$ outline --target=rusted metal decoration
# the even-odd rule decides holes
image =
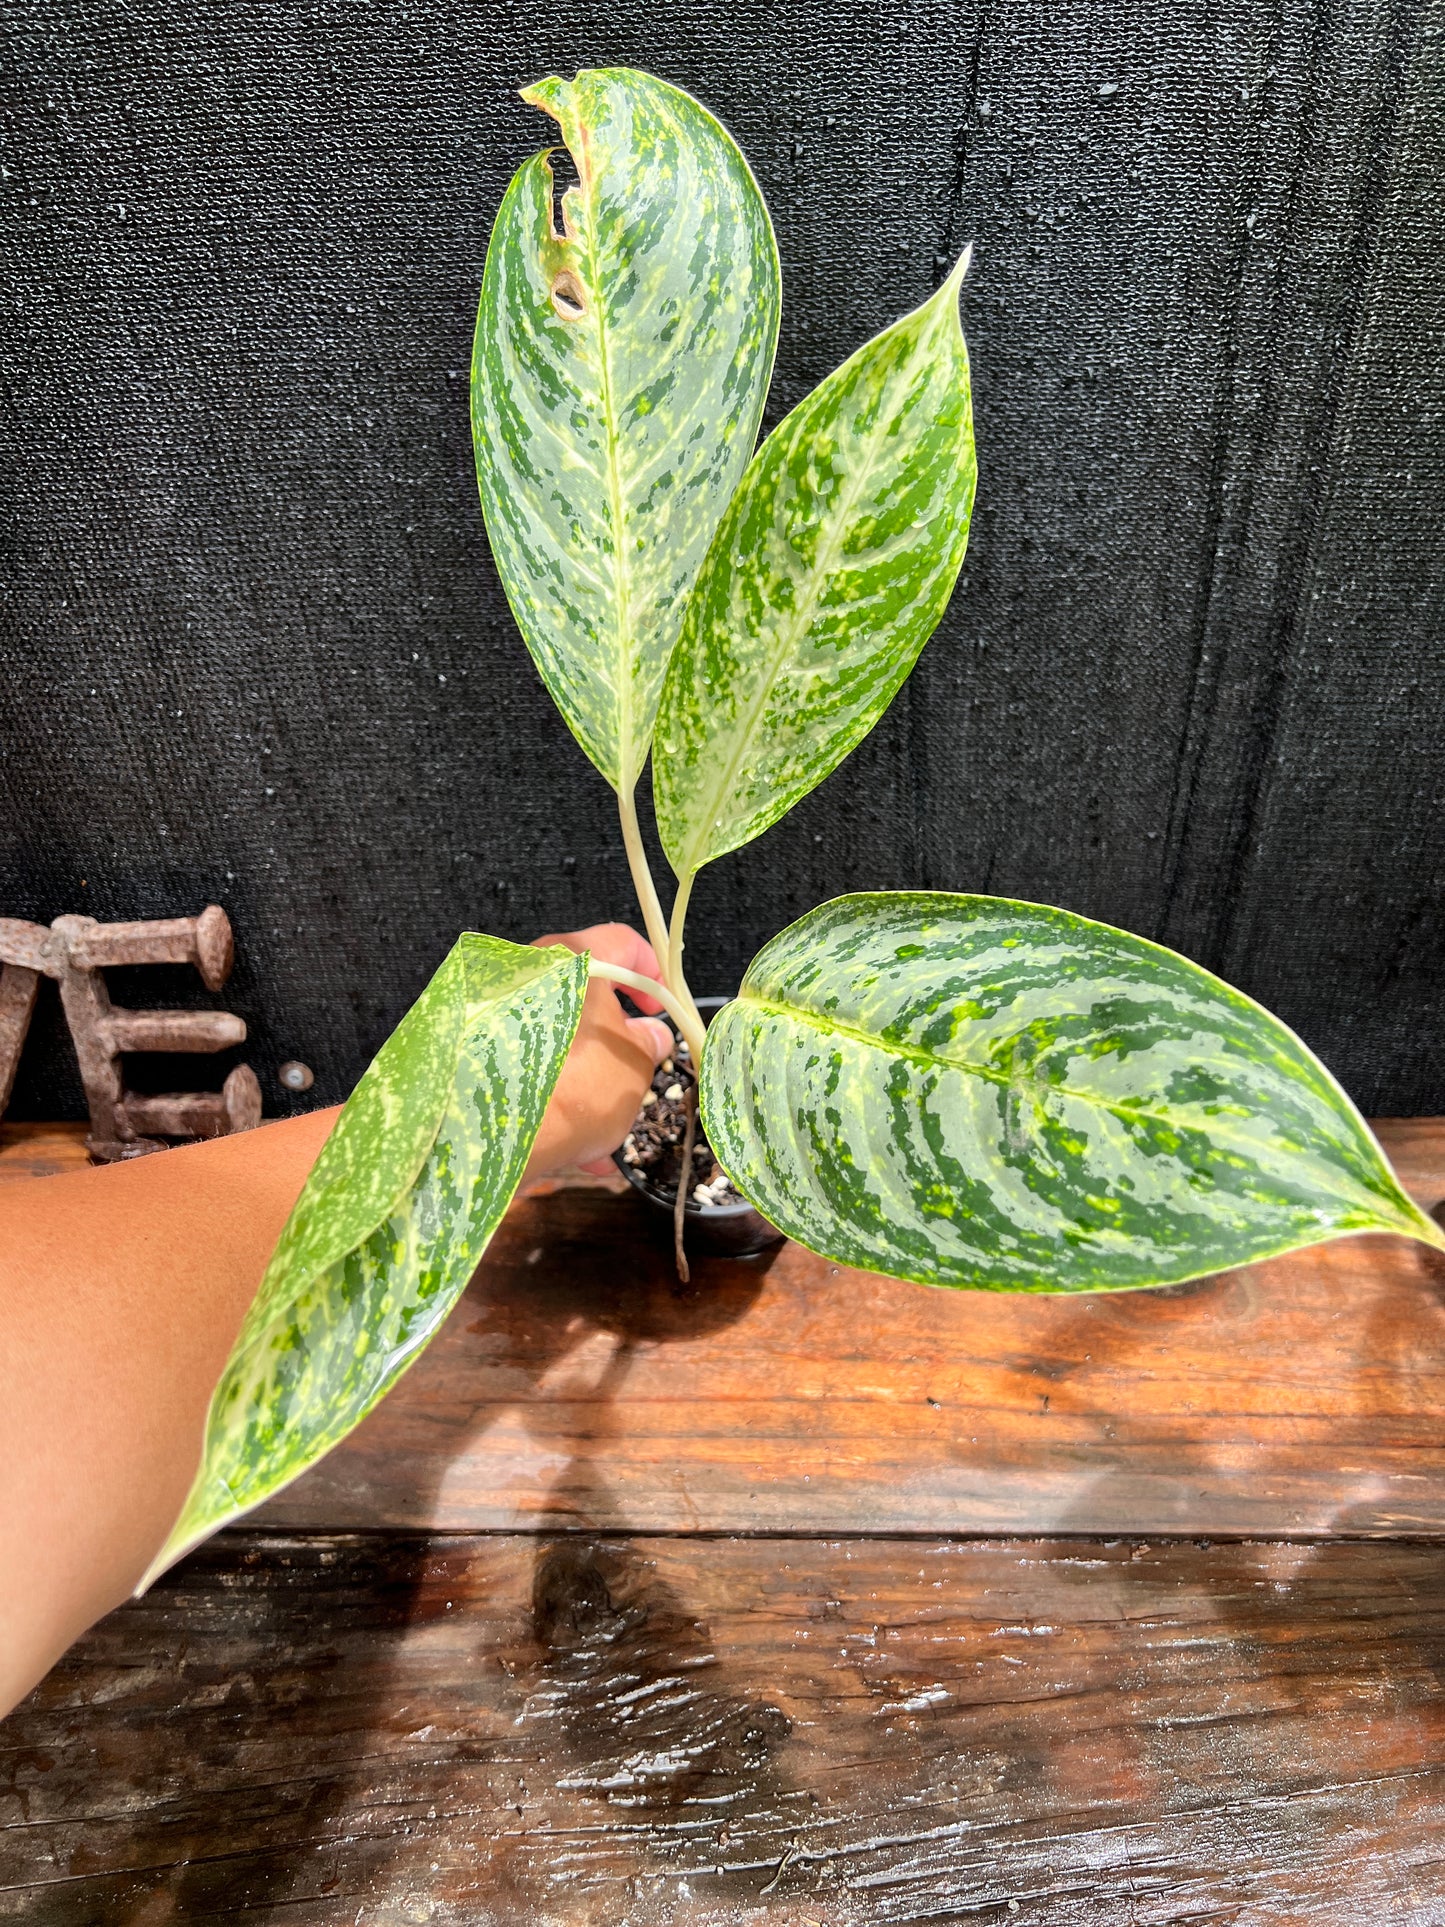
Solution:
[[[151,1096],[125,1090],[121,1060],[126,1051],[215,1052],[245,1041],[244,1020],[224,1011],[132,1010],[112,1005],[102,971],[109,966],[190,962],[210,990],[219,990],[230,974],[234,952],[231,926],[223,909],[211,904],[198,917],[104,924],[85,916],[61,916],[48,926],[0,917],[0,1114],[7,1104],[42,974],[55,979],[74,1044],[90,1113],[89,1153],[96,1161],[117,1161],[165,1148],[165,1140],[219,1137],[255,1127],[261,1120],[261,1093],[255,1073],[245,1064],[232,1069],[220,1092],[188,1092]]]

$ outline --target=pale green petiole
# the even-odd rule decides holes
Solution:
[[[648,864],[637,817],[635,792],[624,785],[618,789],[618,802],[625,849],[634,886],[648,936],[658,960],[659,968],[665,978],[668,974],[670,948],[667,923]]]
[[[676,994],[686,999],[689,1006],[695,1011],[696,1007],[686,981],[682,965],[684,950],[684,926],[696,870],[680,875],[674,901],[668,941],[668,958],[667,974],[669,985]]]
[[[668,991],[644,976],[634,985],[658,995],[678,1023],[692,1050],[698,1051],[694,1036],[700,1037],[704,1029],[697,1006],[681,973],[682,932],[691,886],[691,878],[678,890],[670,931],[645,853],[636,811],[635,792],[624,787],[618,789],[619,811],[632,880],[650,943],[658,959],[660,975]]]
[[[685,1001],[666,986],[643,974],[589,956],[589,976],[614,982],[657,999],[672,1018],[687,1043],[695,1074],[701,1065],[705,1036],[700,1016],[689,998]]]

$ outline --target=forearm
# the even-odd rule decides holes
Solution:
[[[245,1134],[93,1171],[4,1187],[0,1202],[0,1714],[29,1687],[87,1626],[131,1592],[177,1517],[199,1461],[207,1404],[277,1237],[334,1119],[330,1109]]]
[[[97,1170],[0,1188],[0,1715],[14,1700],[13,1671],[37,1678],[85,1627],[133,1591],[181,1510],[199,1461],[208,1403],[287,1216],[338,1113],[332,1108],[245,1134]],[[574,1151],[567,1111],[559,1104],[545,1117],[529,1167],[548,1172]]]
[[[274,1245],[337,1113],[326,1112],[103,1169],[0,1189],[0,1715],[35,1682],[81,1631],[129,1594],[168,1537],[199,1465],[208,1403]],[[598,981],[587,992],[579,1028],[527,1165],[533,1175],[580,1163],[591,1169],[621,1141],[672,1035],[653,1019],[626,1017],[610,987]],[[657,960],[637,932],[609,924],[557,938],[628,969],[655,975]]]

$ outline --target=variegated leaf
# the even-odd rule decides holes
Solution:
[[[850,895],[820,907],[769,942],[707,1034],[701,1110],[709,1139],[737,1188],[779,1227],[827,1257],[925,1283],[1002,1289],[1071,1291],[1174,1283],[1349,1233],[1393,1230],[1445,1249],[1445,1236],[1403,1193],[1360,1115],[1327,1070],[1279,1020],[1216,978],[1158,945],[1060,910],[998,898],[936,894]]]
[[[339,1116],[285,1227],[212,1400],[200,1469],[182,1514],[145,1584],[201,1539],[289,1483],[352,1430],[426,1345],[467,1283],[516,1188],[580,1016],[588,959],[561,948],[525,948],[484,936],[463,935],[365,1074]]]
[[[632,788],[648,754],[661,678],[708,542],[754,446],[776,344],[780,295],[776,246],[764,202],[742,155],[724,129],[689,95],[641,72],[611,68],[541,81],[522,96],[555,117],[580,179],[564,196],[565,235],[554,233],[553,174],[548,154],[537,155],[518,170],[497,216],[487,256],[472,365],[472,420],[480,489],[493,554],[520,629],[556,702],[581,745],[614,787]]]
[[[760,835],[833,769],[880,719],[943,614],[964,556],[975,483],[969,368],[957,305],[966,256],[934,297],[862,347],[794,410],[758,450],[707,553],[665,681],[654,752],[654,784],[662,843],[679,877]]]

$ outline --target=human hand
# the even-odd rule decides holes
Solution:
[[[610,1153],[625,1139],[657,1064],[673,1052],[675,1040],[669,1026],[654,1015],[627,1017],[612,984],[594,979],[588,986],[579,1027],[545,1115],[527,1168],[529,1176],[545,1175],[573,1165],[600,1176],[612,1170]],[[589,951],[603,961],[655,978],[660,974],[656,954],[643,936],[625,924],[612,923],[535,939],[539,948],[560,943],[575,952]],[[629,990],[628,995],[638,1008],[654,1014],[662,1008],[656,1001]]]

